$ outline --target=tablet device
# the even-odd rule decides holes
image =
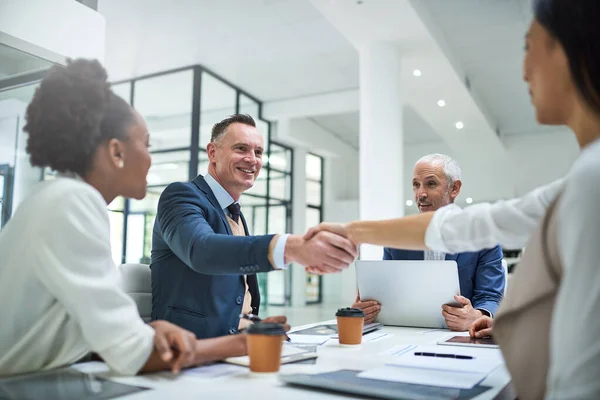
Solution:
[[[451,337],[447,337],[438,341],[437,344],[444,345],[464,346],[471,347],[499,348],[499,345],[495,343],[492,337],[488,336],[483,338],[472,338],[469,336],[453,336]]]
[[[422,400],[426,399],[447,400],[467,400],[480,396],[492,387],[479,385],[469,389],[458,389],[379,380],[357,377],[361,371],[347,370],[339,370],[337,371],[314,374],[279,374],[278,378],[286,384],[306,388],[317,389],[335,393],[340,393],[373,398],[392,400]],[[310,398],[310,392],[307,392],[307,398]]]
[[[292,331],[288,332],[289,334],[298,335],[304,335],[327,336],[332,336],[337,335],[338,331],[337,328],[337,324],[323,324],[321,325],[313,326],[313,327],[300,330]],[[364,324],[363,329],[363,335],[374,331],[382,328],[383,324],[375,322],[373,323]]]

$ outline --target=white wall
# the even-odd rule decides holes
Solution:
[[[515,173],[513,177],[514,195],[520,196],[540,185],[554,180],[567,174],[580,151],[574,135],[567,129],[548,134],[537,134],[509,137],[504,140],[508,150],[509,157],[514,166]]]
[[[0,0],[0,42],[4,43],[51,61],[60,62],[60,57],[73,57],[96,58],[103,61],[105,50],[105,22],[104,17],[95,11],[73,0]]]

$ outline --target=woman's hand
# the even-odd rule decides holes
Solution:
[[[154,321],[149,324],[155,329],[154,346],[155,350],[162,360],[170,366],[173,373],[178,373],[182,368],[193,365],[196,355],[196,337],[193,333],[166,321]]]
[[[491,336],[493,327],[493,319],[487,316],[482,316],[474,321],[469,328],[469,333],[472,338],[482,338],[487,336]]]

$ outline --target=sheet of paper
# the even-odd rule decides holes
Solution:
[[[481,373],[471,373],[447,371],[435,371],[423,369],[393,366],[386,366],[368,370],[358,374],[358,377],[372,379],[415,384],[435,386],[460,389],[470,389],[476,385],[484,379],[486,375]]]
[[[373,342],[387,338],[388,338],[394,335],[393,334],[375,331],[365,335],[363,335],[362,342]],[[330,338],[332,339],[336,339],[340,340],[338,335],[335,335]]]
[[[386,339],[391,337],[395,335],[394,334],[375,331],[370,333],[363,336],[363,342],[374,342]]]
[[[188,376],[196,378],[205,379],[211,379],[234,374],[238,372],[246,371],[247,369],[244,367],[239,366],[230,364],[219,363],[217,364],[203,366],[182,370],[181,374],[184,376]]]
[[[304,354],[308,355],[310,354],[315,355],[315,352],[311,352],[301,348],[296,347],[291,344],[284,344],[282,348],[282,364],[286,361],[284,358],[297,355]],[[249,366],[250,361],[249,356],[242,356],[238,357],[232,357],[225,359],[225,362],[240,365]]]
[[[326,342],[330,339],[328,336],[316,335],[289,334],[288,334],[292,344],[298,343],[301,344],[313,344],[320,345]]]
[[[388,365],[443,371],[480,373],[486,376],[503,363],[503,359],[499,350],[493,349],[467,348],[458,348],[443,346],[418,346],[404,353],[392,361],[388,362]],[[471,359],[444,358],[427,356],[418,356],[414,354],[418,352],[422,352],[442,354],[454,354],[474,357]]]
[[[392,347],[379,353],[379,355],[386,356],[392,356],[396,357],[408,352],[409,351],[417,347],[417,345],[405,344],[400,344],[402,345],[397,345]]]

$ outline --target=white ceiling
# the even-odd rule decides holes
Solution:
[[[542,128],[536,123],[525,85],[522,81],[523,36],[530,20],[530,0],[364,0],[361,5],[351,0],[99,0],[99,10],[106,18],[106,65],[111,79],[118,80],[193,64],[202,64],[269,105],[305,100],[309,104],[316,94],[336,96],[350,93],[356,100],[349,109],[302,114],[352,148],[358,148],[359,117],[358,112],[358,54],[355,47],[362,40],[387,40],[395,43],[403,58],[401,77],[405,94],[404,137],[415,153],[446,151],[460,160],[466,176],[486,176],[484,183],[480,180],[475,198],[493,199],[511,196],[563,173],[563,167],[542,180],[536,175],[515,189],[515,176],[509,170],[519,164],[503,152],[510,152],[530,134],[562,130]],[[191,96],[190,79],[181,75],[180,83],[155,81],[146,83],[147,96],[135,104],[144,116],[151,117],[187,116],[189,103],[179,103]],[[203,105],[225,115],[232,96],[213,81],[213,89],[204,97]],[[459,132],[453,126],[458,119],[464,121],[466,128]],[[424,75],[418,79],[411,75],[414,68],[422,69]],[[448,105],[441,110],[436,104],[443,97]],[[216,117],[203,119],[203,124],[216,121]],[[488,156],[482,158],[480,152],[484,147]],[[494,131],[497,127],[500,133],[501,142]],[[466,77],[470,83],[470,89],[465,88]],[[322,106],[316,101],[313,108]]]
[[[502,136],[546,132],[557,129],[541,127],[536,121],[526,85],[522,78],[522,65],[524,42],[524,37],[532,17],[531,0],[459,0],[455,1],[441,0],[412,0],[424,4],[441,35],[437,40],[446,43],[447,49],[471,84],[471,90],[476,96],[481,106],[490,113]]]
[[[312,117],[311,120],[343,141],[351,145],[355,150],[359,148],[359,112],[351,112],[349,113],[333,114],[329,115]],[[411,106],[405,106],[403,115],[404,135],[404,143],[409,145],[430,142],[436,142],[441,140],[440,136],[434,130]]]
[[[153,0],[99,0],[98,11],[106,17],[106,65],[112,80],[118,80],[193,64],[202,64],[263,101],[341,90],[358,87],[358,64],[356,51],[344,37],[306,0],[179,0],[175,1]]]
[[[112,80],[117,80],[193,64],[202,64],[261,100],[267,102],[305,97],[316,94],[339,92],[358,88],[358,55],[354,46],[307,0],[179,0],[173,3],[160,0],[99,0],[99,11],[106,17],[106,65]],[[436,77],[442,82],[428,89],[413,79],[410,73],[415,62],[428,73],[426,65],[414,55],[420,53],[430,64],[439,64],[438,57],[419,50],[423,37],[414,34],[413,30],[419,29],[419,22],[405,16],[402,23],[404,34],[399,36],[404,42],[399,49],[410,50],[410,55],[406,58],[407,92],[420,94],[410,97],[411,103],[405,118],[405,136],[407,144],[440,139],[434,131],[442,125],[447,134],[454,134],[454,121],[461,116],[471,120],[465,125],[481,133],[485,123],[474,106],[463,107],[464,100],[469,98],[468,94],[456,90],[444,77],[454,73],[449,69]],[[177,112],[182,106],[178,101],[189,99],[190,85],[164,85],[155,80],[144,84],[153,93],[144,104],[135,102],[143,115],[157,115],[160,110]],[[354,111],[352,116],[333,115],[314,117],[313,120],[334,135],[358,147],[358,115]],[[454,111],[450,108],[443,114],[433,109],[438,117],[437,124],[431,124],[432,108],[440,95],[453,103]],[[223,103],[226,95],[216,97],[216,92],[209,97],[213,103]],[[387,29],[383,23],[378,25],[384,34]],[[418,115],[428,115],[429,124]],[[361,8],[368,11],[368,3]]]

